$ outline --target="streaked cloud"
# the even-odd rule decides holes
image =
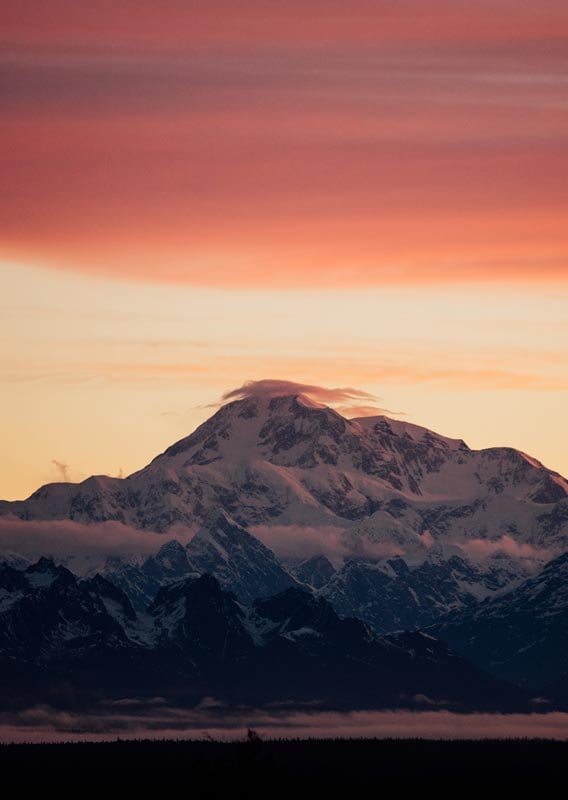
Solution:
[[[153,2],[51,2],[48,15],[43,4],[29,0],[4,13],[0,105],[3,115],[1,165],[5,190],[1,201],[0,256],[37,261],[49,268],[129,280],[223,287],[335,287],[513,282],[565,282],[568,269],[565,184],[568,165],[565,128],[568,11],[562,2],[523,3],[506,0],[477,4],[451,0],[390,2],[296,3],[164,2],[156,16]]]
[[[272,375],[301,384],[359,387],[415,421],[480,446],[512,444],[566,473],[567,441],[561,424],[566,392],[568,238],[566,228],[568,13],[563,1],[373,0],[299,2],[200,0],[190,3],[148,0],[21,0],[2,9],[0,168],[4,182],[0,205],[0,322],[2,403],[0,434],[9,457],[0,474],[0,496],[18,498],[53,477],[52,454],[64,454],[76,475],[134,470],[204,420],[205,408],[229,386]],[[364,400],[340,403],[344,407],[374,405]]]
[[[348,387],[342,388],[329,388],[279,379],[248,380],[239,387],[225,392],[222,396],[222,402],[251,398],[278,397],[297,394],[306,396],[313,400],[326,404],[333,404],[350,400],[372,400],[377,398],[365,391]]]
[[[336,406],[336,409],[339,413],[348,418],[373,417],[378,415],[397,416],[405,416],[405,411],[396,411],[371,405],[345,405],[343,406]]]

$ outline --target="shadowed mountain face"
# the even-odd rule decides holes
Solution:
[[[3,703],[33,703],[58,696],[62,681],[73,687],[74,697],[113,696],[126,690],[177,697],[193,703],[205,696],[215,696],[231,702],[300,704],[308,702],[325,707],[417,707],[437,704],[452,708],[520,708],[526,705],[523,693],[484,674],[430,636],[419,633],[377,638],[360,620],[340,618],[327,601],[295,587],[245,606],[209,575],[183,579],[161,588],[145,614],[137,615],[122,590],[100,576],[80,581],[64,568],[44,559],[22,571],[4,564],[0,569],[0,636]]]
[[[439,617],[453,610],[475,608],[482,599],[517,585],[526,575],[523,565],[505,556],[491,558],[481,565],[454,554],[443,557],[439,554],[433,554],[418,565],[409,566],[403,558],[364,560],[350,560],[321,587],[320,594],[331,602],[339,613],[364,619],[375,631],[382,633],[426,627]]]
[[[186,552],[191,569],[199,574],[212,574],[219,580],[223,587],[237,593],[243,602],[250,602],[256,598],[271,595],[294,584],[294,580],[277,559],[272,551],[256,538],[235,523],[222,511],[209,516],[206,525],[199,530],[187,547]]]
[[[568,552],[547,564],[541,573],[502,596],[488,599],[474,608],[445,616],[433,626],[432,632],[449,643],[466,657],[500,677],[536,688],[568,681]]]
[[[0,651],[3,659],[35,663],[42,665],[57,661],[70,663],[88,656],[91,651],[103,652],[110,649],[119,649],[128,645],[128,638],[117,617],[133,617],[133,611],[127,598],[117,589],[100,577],[80,586],[71,572],[44,558],[21,573],[6,565],[0,565],[0,583],[2,598],[0,613]],[[104,597],[113,603],[116,609],[116,614],[108,614]]]
[[[322,555],[316,555],[289,566],[295,577],[302,583],[315,590],[323,588],[332,578],[336,571],[329,559]]]

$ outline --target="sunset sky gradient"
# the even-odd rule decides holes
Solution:
[[[59,474],[54,460],[67,465],[71,479],[133,471],[209,415],[222,394],[249,379],[278,378],[319,385],[355,387],[380,398],[376,405],[407,413],[407,418],[480,446],[509,444],[529,452],[566,475],[568,467],[568,6],[559,0],[398,0],[306,1],[252,0],[19,0],[0,9],[0,170],[0,252],[1,420],[0,498],[21,498]]]

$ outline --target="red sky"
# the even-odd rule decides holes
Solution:
[[[364,2],[254,2],[111,0],[23,0],[2,7],[1,147],[0,254],[52,267],[124,277],[217,286],[344,286],[502,280],[565,281],[567,274],[567,142],[568,8],[564,2],[509,0],[411,0]]]

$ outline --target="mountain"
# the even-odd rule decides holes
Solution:
[[[296,564],[289,565],[289,569],[299,582],[315,590],[322,589],[330,580],[336,571],[329,559],[322,555],[315,555]]]
[[[341,613],[360,617],[378,632],[421,627],[450,612],[471,607],[488,596],[499,595],[538,572],[548,560],[568,550],[568,483],[535,459],[511,448],[470,449],[462,440],[448,438],[418,426],[382,416],[350,420],[299,395],[242,399],[223,406],[192,434],[172,445],[143,469],[124,479],[97,476],[78,484],[46,484],[25,501],[0,502],[0,512],[29,520],[76,520],[87,524],[109,520],[164,533],[171,540],[181,531],[195,536],[187,547],[175,542],[151,558],[110,559],[100,572],[125,591],[138,611],[147,608],[160,586],[193,573],[212,573],[244,603],[300,582],[330,600]],[[288,557],[284,564],[260,539]]]
[[[224,589],[235,592],[241,601],[248,602],[258,597],[268,596],[296,583],[271,550],[233,521],[224,511],[218,509],[209,515],[206,523],[185,547],[175,539],[165,543],[156,554],[143,561],[137,559],[109,558],[102,568],[102,574],[124,591],[138,611],[143,611],[148,607],[160,587],[184,577],[208,574],[214,576]]]
[[[112,587],[102,580],[81,585],[69,571],[47,559],[43,558],[21,572],[6,564],[0,565],[0,651],[2,659],[22,660],[40,665],[56,663],[70,663],[85,658],[94,648],[99,652],[128,647],[129,639],[123,626],[128,616],[134,622],[133,612],[128,600],[116,587]],[[115,604],[112,613],[100,594],[101,588],[109,602]]]
[[[200,529],[187,546],[186,553],[190,567],[196,573],[213,575],[219,582],[223,588],[234,592],[242,602],[249,602],[257,598],[272,595],[294,584],[294,580],[283,567],[270,549],[240,526],[236,525],[224,511],[216,511],[209,517],[205,526]]]
[[[516,588],[502,596],[487,599],[476,607],[448,615],[437,621],[431,629],[433,634],[442,638],[464,656],[496,676],[535,688],[568,682],[568,583],[568,552],[547,564],[540,574],[527,580]]]
[[[162,584],[188,574],[189,570],[182,570],[173,576],[171,570],[160,570],[159,560],[154,556],[144,561],[136,557],[130,559],[115,556],[107,558],[99,573],[123,591],[136,611],[143,612],[150,604]],[[169,542],[163,546],[169,548]],[[156,555],[160,557],[161,549]]]
[[[154,555],[149,557],[144,563],[142,569],[149,579],[153,579],[160,583],[170,580],[176,579],[188,574],[191,570],[191,566],[185,548],[178,540],[172,539],[161,546],[158,552]]]
[[[320,589],[320,594],[331,602],[339,613],[360,618],[379,633],[420,628],[430,625],[439,617],[453,610],[474,607],[484,598],[511,588],[527,575],[527,566],[501,553],[496,553],[482,563],[471,562],[461,555],[434,551],[423,561],[410,567],[402,557],[387,559],[350,559]]]
[[[97,476],[78,484],[62,483],[45,485],[24,501],[0,502],[0,514],[12,514],[23,519],[71,519],[88,523],[114,519],[135,527],[165,532],[177,525],[196,530],[205,523],[212,510],[221,508],[254,534],[256,526],[332,526],[338,528],[345,553],[369,555],[382,546],[424,552],[432,541],[500,540],[507,534],[516,542],[540,548],[568,548],[568,482],[532,458],[509,447],[472,450],[462,441],[445,437],[421,427],[382,416],[349,420],[330,408],[317,406],[300,395],[239,400],[224,405],[192,434],[173,445],[143,469],[123,479]]]
[[[146,614],[137,614],[122,591],[100,575],[83,581],[46,558],[22,570],[0,565],[0,674],[0,699],[3,703],[32,705],[50,700],[68,707],[106,697],[170,697],[183,704],[195,704],[207,696],[234,703],[351,708],[420,707],[436,705],[458,709],[527,708],[524,693],[488,676],[429,635],[417,633],[378,638],[360,620],[340,618],[328,602],[294,586],[270,597],[243,604],[209,575],[185,578],[160,588]]]

